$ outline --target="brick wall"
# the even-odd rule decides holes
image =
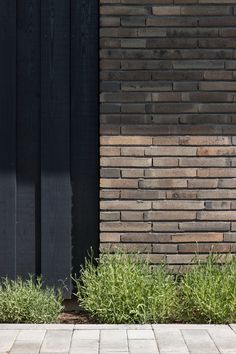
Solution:
[[[195,250],[204,253],[203,257],[211,250],[224,253],[236,251],[236,183],[236,132],[236,0],[101,0],[100,54],[101,62],[101,214],[101,249],[112,249],[118,244],[127,251],[149,253],[153,264],[165,259],[174,267],[191,262]]]

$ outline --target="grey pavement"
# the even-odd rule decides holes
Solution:
[[[0,354],[106,354],[220,354],[236,354],[236,324],[229,325],[189,325],[185,324],[149,325],[55,325],[0,324]]]

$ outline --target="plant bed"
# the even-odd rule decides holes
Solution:
[[[87,259],[85,265],[81,270],[80,279],[76,280],[77,288],[77,296],[80,304],[86,311],[103,323],[131,324],[140,323],[162,323],[173,322],[178,316],[179,303],[178,294],[178,290],[174,277],[166,272],[165,266],[161,265],[152,271],[148,263],[137,256],[118,252],[115,254],[102,254],[95,264],[93,259]]]
[[[76,281],[78,290],[77,295],[80,304],[84,309],[101,323],[122,324],[167,323],[191,323],[214,324],[226,324],[236,322],[236,262],[234,257],[210,254],[206,261],[199,260],[195,255],[194,267],[181,276],[169,275],[165,264],[161,265],[152,270],[147,262],[140,259],[138,255],[128,255],[121,252],[114,254],[102,254],[98,260],[88,259],[81,271],[80,278]]]
[[[41,278],[36,279],[32,276],[25,280],[18,278],[14,280],[0,279],[0,323],[41,323],[48,324],[52,323],[73,324],[134,324],[179,323],[227,324],[236,322],[236,262],[235,257],[223,257],[212,254],[204,261],[197,260],[195,255],[194,266],[184,274],[176,276],[169,274],[165,264],[151,268],[147,261],[143,261],[138,255],[130,255],[120,252],[113,254],[102,254],[99,259],[87,259],[85,265],[81,268],[80,278],[74,280],[77,287],[75,299],[62,301],[61,291],[43,285]]]
[[[10,280],[7,278],[0,279],[0,323],[53,323],[57,322],[59,316],[63,309],[61,292],[49,287],[44,287],[41,278],[34,279],[32,275],[26,280],[22,280],[20,277],[15,280]]]
[[[99,322],[86,311],[80,307],[76,299],[71,299],[73,300],[66,300],[63,302],[64,308],[63,312],[59,315],[59,323],[64,324],[96,324]]]

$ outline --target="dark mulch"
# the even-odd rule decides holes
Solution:
[[[65,311],[60,315],[59,319],[60,323],[67,324],[95,324],[99,322],[91,316],[84,310],[80,307],[76,300],[66,300],[65,302],[64,300]]]

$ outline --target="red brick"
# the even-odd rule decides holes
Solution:
[[[200,156],[236,156],[236,147],[202,147],[197,149],[197,155]]]
[[[187,187],[187,180],[183,179],[146,179],[139,182],[139,187],[142,188],[148,188],[146,189],[153,188],[165,189],[172,188],[183,188]]]
[[[182,156],[179,160],[179,166],[186,167],[191,167],[189,166],[196,167],[220,167],[225,166],[223,167],[230,166],[230,161],[229,159],[220,157],[221,158],[215,157],[207,157],[187,158],[182,158]]]
[[[138,252],[145,253],[151,253],[151,246],[150,244],[138,243],[139,244],[132,243],[128,244],[120,243],[119,244],[115,243],[101,243],[100,247],[100,251],[103,252],[116,252],[121,250],[126,252],[129,253],[140,253]]]
[[[136,231],[140,232],[145,231],[151,231],[151,223],[143,222],[101,222],[100,225],[100,230],[103,231],[110,231],[119,232]]]
[[[213,190],[198,190],[197,193],[197,197],[200,199],[229,199],[227,200],[235,199],[236,197],[236,190],[234,190],[230,189],[230,190],[225,189],[223,190],[215,189]]]
[[[188,188],[191,189],[200,189],[204,188],[205,189],[209,188],[210,189],[217,188],[218,184],[218,180],[216,179],[204,179],[196,178],[198,179],[194,179],[188,180]]]
[[[197,243],[192,243],[194,244],[188,243],[190,244],[180,244],[178,245],[178,249],[179,253],[206,253],[213,252],[222,253],[226,253],[230,252],[231,248],[231,245],[228,243],[219,243],[221,244],[215,243],[203,243],[205,244]]]
[[[205,204],[205,209],[211,210],[215,210],[220,209],[218,210],[230,209],[230,206],[230,205],[234,203],[233,202],[227,201],[206,201]],[[231,205],[231,207],[233,210],[234,208]]]
[[[145,155],[150,156],[196,156],[196,148],[194,147],[151,147],[145,149]]]
[[[144,217],[145,220],[154,220],[152,221],[158,220],[162,221],[167,220],[176,220],[180,221],[185,220],[195,220],[196,218],[196,212],[194,211],[152,211],[148,212],[145,212]]]
[[[174,136],[157,136],[159,137],[154,137],[153,140],[153,145],[170,145],[168,146],[178,145],[179,138]]]
[[[227,242],[234,242],[236,246],[236,233],[225,233],[224,236],[224,241]],[[233,252],[236,252],[235,248]],[[232,249],[231,247],[231,251],[232,253]]]
[[[225,211],[221,210],[223,211],[199,211],[197,214],[197,218],[200,220],[217,220],[221,221],[222,220],[229,221],[233,220],[232,221],[236,220],[236,211]]]
[[[205,146],[210,145],[229,145],[231,144],[231,140],[230,137],[216,136],[211,136],[207,135],[209,136],[188,136],[180,137],[179,140],[179,144],[182,145],[201,145]]]
[[[121,148],[121,155],[124,156],[144,156],[144,149],[143,147],[139,147],[135,146],[137,147],[125,147]]]
[[[158,158],[154,158],[153,161],[153,166],[156,167],[174,167],[178,166],[179,162],[179,160],[180,159],[176,158],[160,157]]]
[[[118,147],[101,147],[100,150],[100,156],[120,156],[120,148]]]
[[[137,178],[142,177],[140,178],[144,177],[144,169],[123,169],[122,168],[121,173],[122,178]]]
[[[163,191],[157,190],[122,190],[121,193],[121,198],[123,199],[127,199],[146,200],[150,200],[163,199],[165,198],[165,194]]]
[[[139,255],[140,258],[147,261],[151,264],[159,264],[165,261],[166,259],[166,255],[164,254],[150,254],[146,255]]]
[[[100,198],[103,199],[103,198],[106,199],[115,199],[119,198],[120,194],[120,191],[118,190],[100,190]]]
[[[122,211],[121,214],[121,220],[124,221],[143,221],[144,216],[143,212],[137,211]]]
[[[154,222],[153,225],[153,231],[158,232],[174,232],[179,230],[178,223],[179,222]],[[167,238],[167,233],[166,236]]]
[[[101,201],[100,204],[100,208],[103,210],[147,210],[151,209],[151,202],[145,201],[129,201],[116,200],[112,201]]]
[[[120,219],[120,213],[118,212],[112,212],[106,211],[108,212],[100,212],[100,220],[103,221],[119,221]]]
[[[169,169],[165,168],[161,169],[160,168],[158,169],[146,169],[145,172],[145,177],[152,178],[164,178],[164,177],[168,178],[173,177],[177,178],[182,177],[196,177],[196,169],[189,169],[181,168]]]
[[[144,145],[151,145],[152,143],[152,139],[151,137],[135,136],[102,136],[100,140],[101,145]]]
[[[209,231],[207,232],[216,231],[229,231],[230,229],[230,223],[228,222],[222,222],[216,221],[212,222],[212,221],[205,222],[201,221],[196,221],[198,222],[180,222],[179,225],[179,229],[182,231],[189,231],[193,232],[202,231]]]
[[[145,15],[149,13],[148,9],[144,7],[140,6],[101,6],[100,11],[101,15],[141,15]]]
[[[197,176],[200,177],[236,177],[236,168],[211,168],[207,169],[203,168],[205,169],[198,169],[197,172]]]
[[[121,235],[121,241],[124,242],[142,242],[147,243],[166,242],[170,242],[171,240],[171,239],[170,235],[166,234],[154,233],[127,233]]]
[[[162,209],[167,210],[194,210],[203,209],[204,207],[204,202],[202,201],[193,201],[175,200],[160,200],[162,201],[153,202],[153,209],[157,209],[158,210]]]
[[[184,255],[182,254],[177,254],[175,255],[167,255],[167,263],[170,264],[194,264],[198,261],[196,260],[199,259],[203,260],[207,258],[207,255],[197,255],[197,258],[195,254]]]
[[[120,233],[105,233],[101,232],[100,235],[100,242],[110,242],[115,243],[120,242]]]
[[[100,187],[103,188],[137,188],[138,186],[138,180],[132,179],[108,179],[102,178],[104,179],[100,179]]]
[[[173,234],[172,237],[172,241],[175,242],[188,242],[222,242],[223,240],[223,233],[213,233],[209,232],[207,233],[185,233]]]
[[[154,244],[153,247],[153,253],[169,254],[174,253],[172,254],[177,253],[178,249],[177,251],[177,245],[171,244]]]
[[[161,6],[157,7],[153,7],[152,12],[153,10],[153,15],[163,16],[164,15],[170,16],[173,15],[180,15],[180,7],[174,6]]]
[[[101,158],[100,161],[101,166],[106,167],[147,167],[152,165],[152,159],[150,158],[145,158],[125,157],[111,157],[113,158],[103,157],[105,158]]]

